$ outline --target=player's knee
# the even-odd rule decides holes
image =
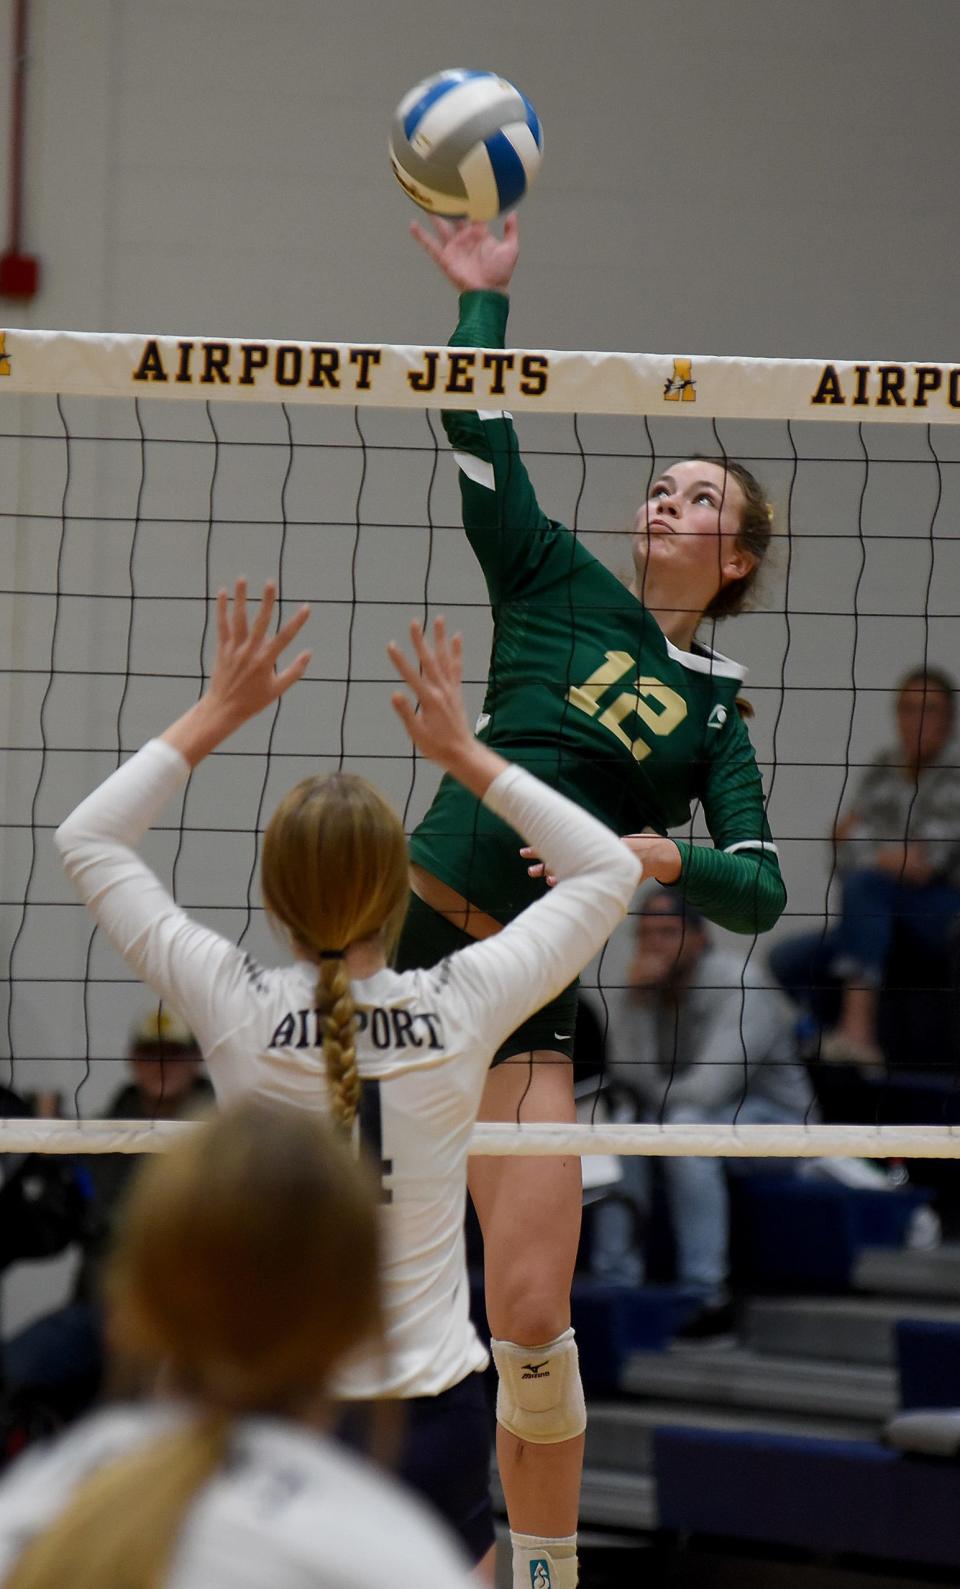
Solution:
[[[495,1328],[498,1336],[524,1346],[550,1341],[560,1337],[570,1323],[570,1275],[555,1276],[547,1271],[524,1278],[519,1275],[516,1284],[504,1283],[503,1276],[495,1287],[488,1282],[488,1310],[496,1319]]]
[[[511,1341],[492,1339],[491,1349],[499,1379],[496,1414],[498,1423],[521,1440],[541,1444],[560,1443],[581,1434],[586,1426],[586,1412],[574,1331],[569,1327],[557,1338],[537,1347],[521,1346]]]

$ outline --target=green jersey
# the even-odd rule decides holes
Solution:
[[[661,834],[690,822],[692,803],[700,801],[715,849],[679,840],[683,869],[679,885],[688,901],[720,924],[740,931],[763,931],[779,917],[786,896],[765,815],[762,785],[749,735],[735,703],[746,670],[703,645],[688,653],[672,645],[641,601],[564,526],[543,514],[521,459],[510,417],[447,412],[442,418],[459,465],[464,527],[485,575],[495,624],[488,683],[477,737],[568,796],[622,835],[650,828]],[[448,776],[411,841],[412,859],[500,921],[509,920],[543,891],[543,883],[529,878],[513,832]],[[500,347],[505,332],[507,299],[498,293],[465,293],[455,344]]]

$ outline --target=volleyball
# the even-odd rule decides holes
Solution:
[[[491,71],[450,69],[423,80],[403,97],[394,116],[389,148],[393,172],[408,195],[424,210],[444,217],[491,220],[520,202],[540,167],[543,141],[540,123],[532,104],[515,86]]]

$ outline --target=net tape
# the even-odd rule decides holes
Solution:
[[[627,1125],[516,1124],[483,1122],[475,1125],[469,1153],[482,1156],[620,1155],[752,1158],[960,1158],[960,1127],[927,1126],[699,1124]],[[157,1153],[197,1127],[194,1121],[57,1120],[0,1120],[0,1153]]]
[[[7,393],[315,404],[354,407],[497,409],[551,413],[670,415],[735,419],[960,424],[960,365],[867,360],[741,358],[724,356],[454,348],[443,346],[294,342],[52,331],[0,331],[0,385]]]

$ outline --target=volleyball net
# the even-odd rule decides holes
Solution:
[[[442,612],[464,636],[469,709],[480,712],[491,631],[488,595],[460,526],[456,471],[440,425],[439,408],[509,409],[541,503],[611,567],[629,572],[628,528],[653,476],[674,457],[703,452],[742,460],[768,487],[782,531],[756,607],[704,637],[747,666],[752,729],[790,901],[772,940],[828,929],[836,914],[836,868],[828,837],[876,749],[892,743],[895,685],[911,666],[952,669],[960,638],[960,365],[724,358],[7,331],[0,337],[0,655],[3,747],[1,1028],[10,1085],[22,1093],[59,1092],[72,1122],[11,1122],[0,1151],[60,1151],[118,1151],[117,1122],[98,1122],[124,1075],[129,1033],[152,1002],[73,897],[51,843],[51,831],[101,778],[199,696],[213,652],[212,596],[243,572],[254,594],[267,577],[277,580],[282,610],[310,602],[312,661],[302,684],[208,760],[143,850],[183,906],[269,963],[279,953],[265,926],[257,884],[260,833],[275,803],[292,782],[324,768],[343,767],[372,778],[414,826],[431,799],[437,775],[412,752],[391,712],[386,640],[403,636],[408,619]],[[897,1125],[861,1090],[863,1117],[827,1125],[703,1127],[694,1149],[682,1126],[581,1126],[564,1140],[551,1128],[478,1129],[477,1151],[690,1152],[954,1156],[957,1037],[954,982],[933,955],[900,993],[907,1052],[897,1071],[928,1084],[929,1115]],[[628,979],[630,922],[583,977],[606,1021],[606,994]],[[129,1128],[131,1152],[163,1144],[167,1127]],[[765,963],[768,939],[739,946],[753,964]],[[827,1072],[815,1050],[807,1058],[814,1075]],[[707,839],[698,814],[689,832]]]

